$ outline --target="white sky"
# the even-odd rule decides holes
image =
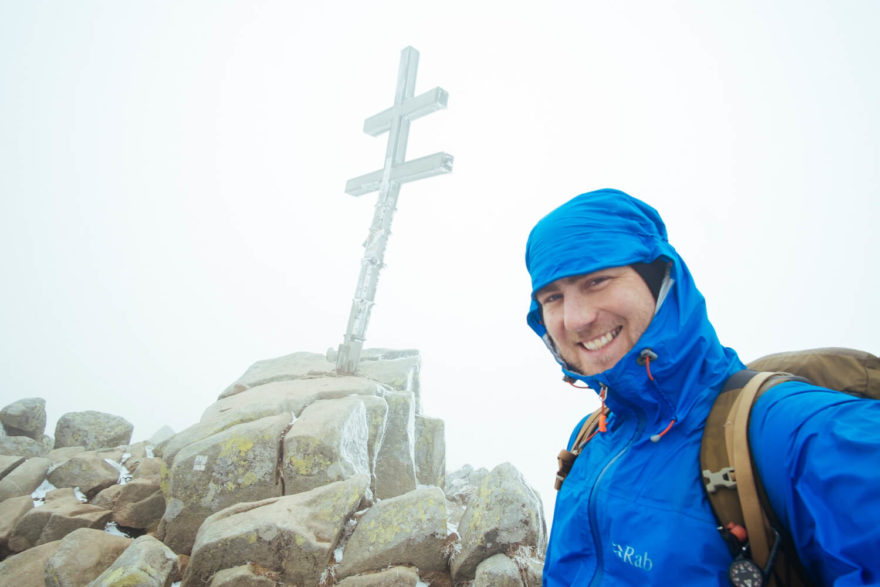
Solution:
[[[165,423],[179,431],[198,420],[204,408],[253,362],[298,351],[322,352],[341,343],[376,195],[353,198],[343,193],[347,179],[380,168],[387,138],[362,134],[363,120],[391,105],[401,49],[412,44],[421,54],[416,94],[440,85],[450,93],[449,108],[412,123],[408,158],[445,150],[455,156],[454,173],[403,186],[366,346],[421,349],[424,413],[446,420],[448,468],[515,463],[552,507],[555,458],[576,421],[596,404],[591,394],[562,384],[558,368],[524,321],[530,288],[522,257],[527,233],[539,217],[578,193],[601,187],[621,188],[657,206],[704,294],[720,338],[747,360],[778,350],[837,345],[877,351],[876,268],[880,146],[879,3],[868,0],[762,2],[503,2],[37,1],[0,0],[0,375],[0,405],[33,395],[46,398],[50,433],[62,413],[92,409],[123,415],[135,425],[134,441],[146,439]]]

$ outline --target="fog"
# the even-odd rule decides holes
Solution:
[[[656,206],[703,293],[720,339],[747,360],[773,351],[843,345],[877,351],[876,266],[880,147],[880,46],[875,39],[880,7],[876,2],[517,2],[147,2],[0,0],[0,268],[0,361],[2,406],[26,396],[46,398],[50,436],[58,417],[69,411],[98,410],[124,416],[135,425],[133,441],[146,439],[164,424],[182,431],[253,362],[298,351],[324,352],[341,344],[377,194],[347,196],[346,180],[382,167],[386,138],[363,134],[363,120],[392,105],[400,51],[409,44],[421,52],[416,94],[439,85],[450,93],[448,108],[411,123],[408,159],[444,150],[455,157],[453,173],[402,186],[365,346],[421,349],[423,412],[446,421],[448,469],[513,462],[552,508],[556,456],[577,421],[598,404],[591,392],[569,388],[543,345],[525,324],[530,286],[523,259],[527,233],[539,218],[576,194],[603,187],[620,188]]]

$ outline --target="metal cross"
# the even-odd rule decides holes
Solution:
[[[385,250],[401,184],[437,175],[451,172],[453,159],[451,155],[441,152],[405,162],[405,155],[410,121],[446,107],[449,93],[438,87],[414,97],[414,90],[419,54],[413,47],[406,47],[401,55],[394,106],[367,119],[364,124],[364,131],[372,137],[389,131],[384,168],[347,181],[345,192],[356,197],[377,190],[379,194],[369,234],[363,246],[365,250],[344,341],[339,347],[336,367],[339,374],[352,374],[356,371],[364,341],[370,314],[374,301],[379,272],[382,268]]]

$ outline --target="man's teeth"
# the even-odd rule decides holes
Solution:
[[[610,332],[609,332],[602,336],[586,342],[582,342],[581,345],[588,350],[593,351],[601,349],[613,340],[619,332],[621,328],[618,328]]]

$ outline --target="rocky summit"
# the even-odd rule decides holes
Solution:
[[[64,414],[58,420],[54,437],[46,436],[46,401],[26,397],[0,409],[0,578],[17,587],[41,586],[329,586],[368,587],[397,586],[539,586],[547,535],[541,499],[512,464],[506,463],[489,470],[469,467],[446,473],[444,422],[421,413],[418,351],[364,350],[356,375],[336,375],[334,354],[299,353],[257,362],[207,406],[198,422],[176,434],[164,428],[149,441],[131,444],[132,425],[120,416],[93,411]]]

